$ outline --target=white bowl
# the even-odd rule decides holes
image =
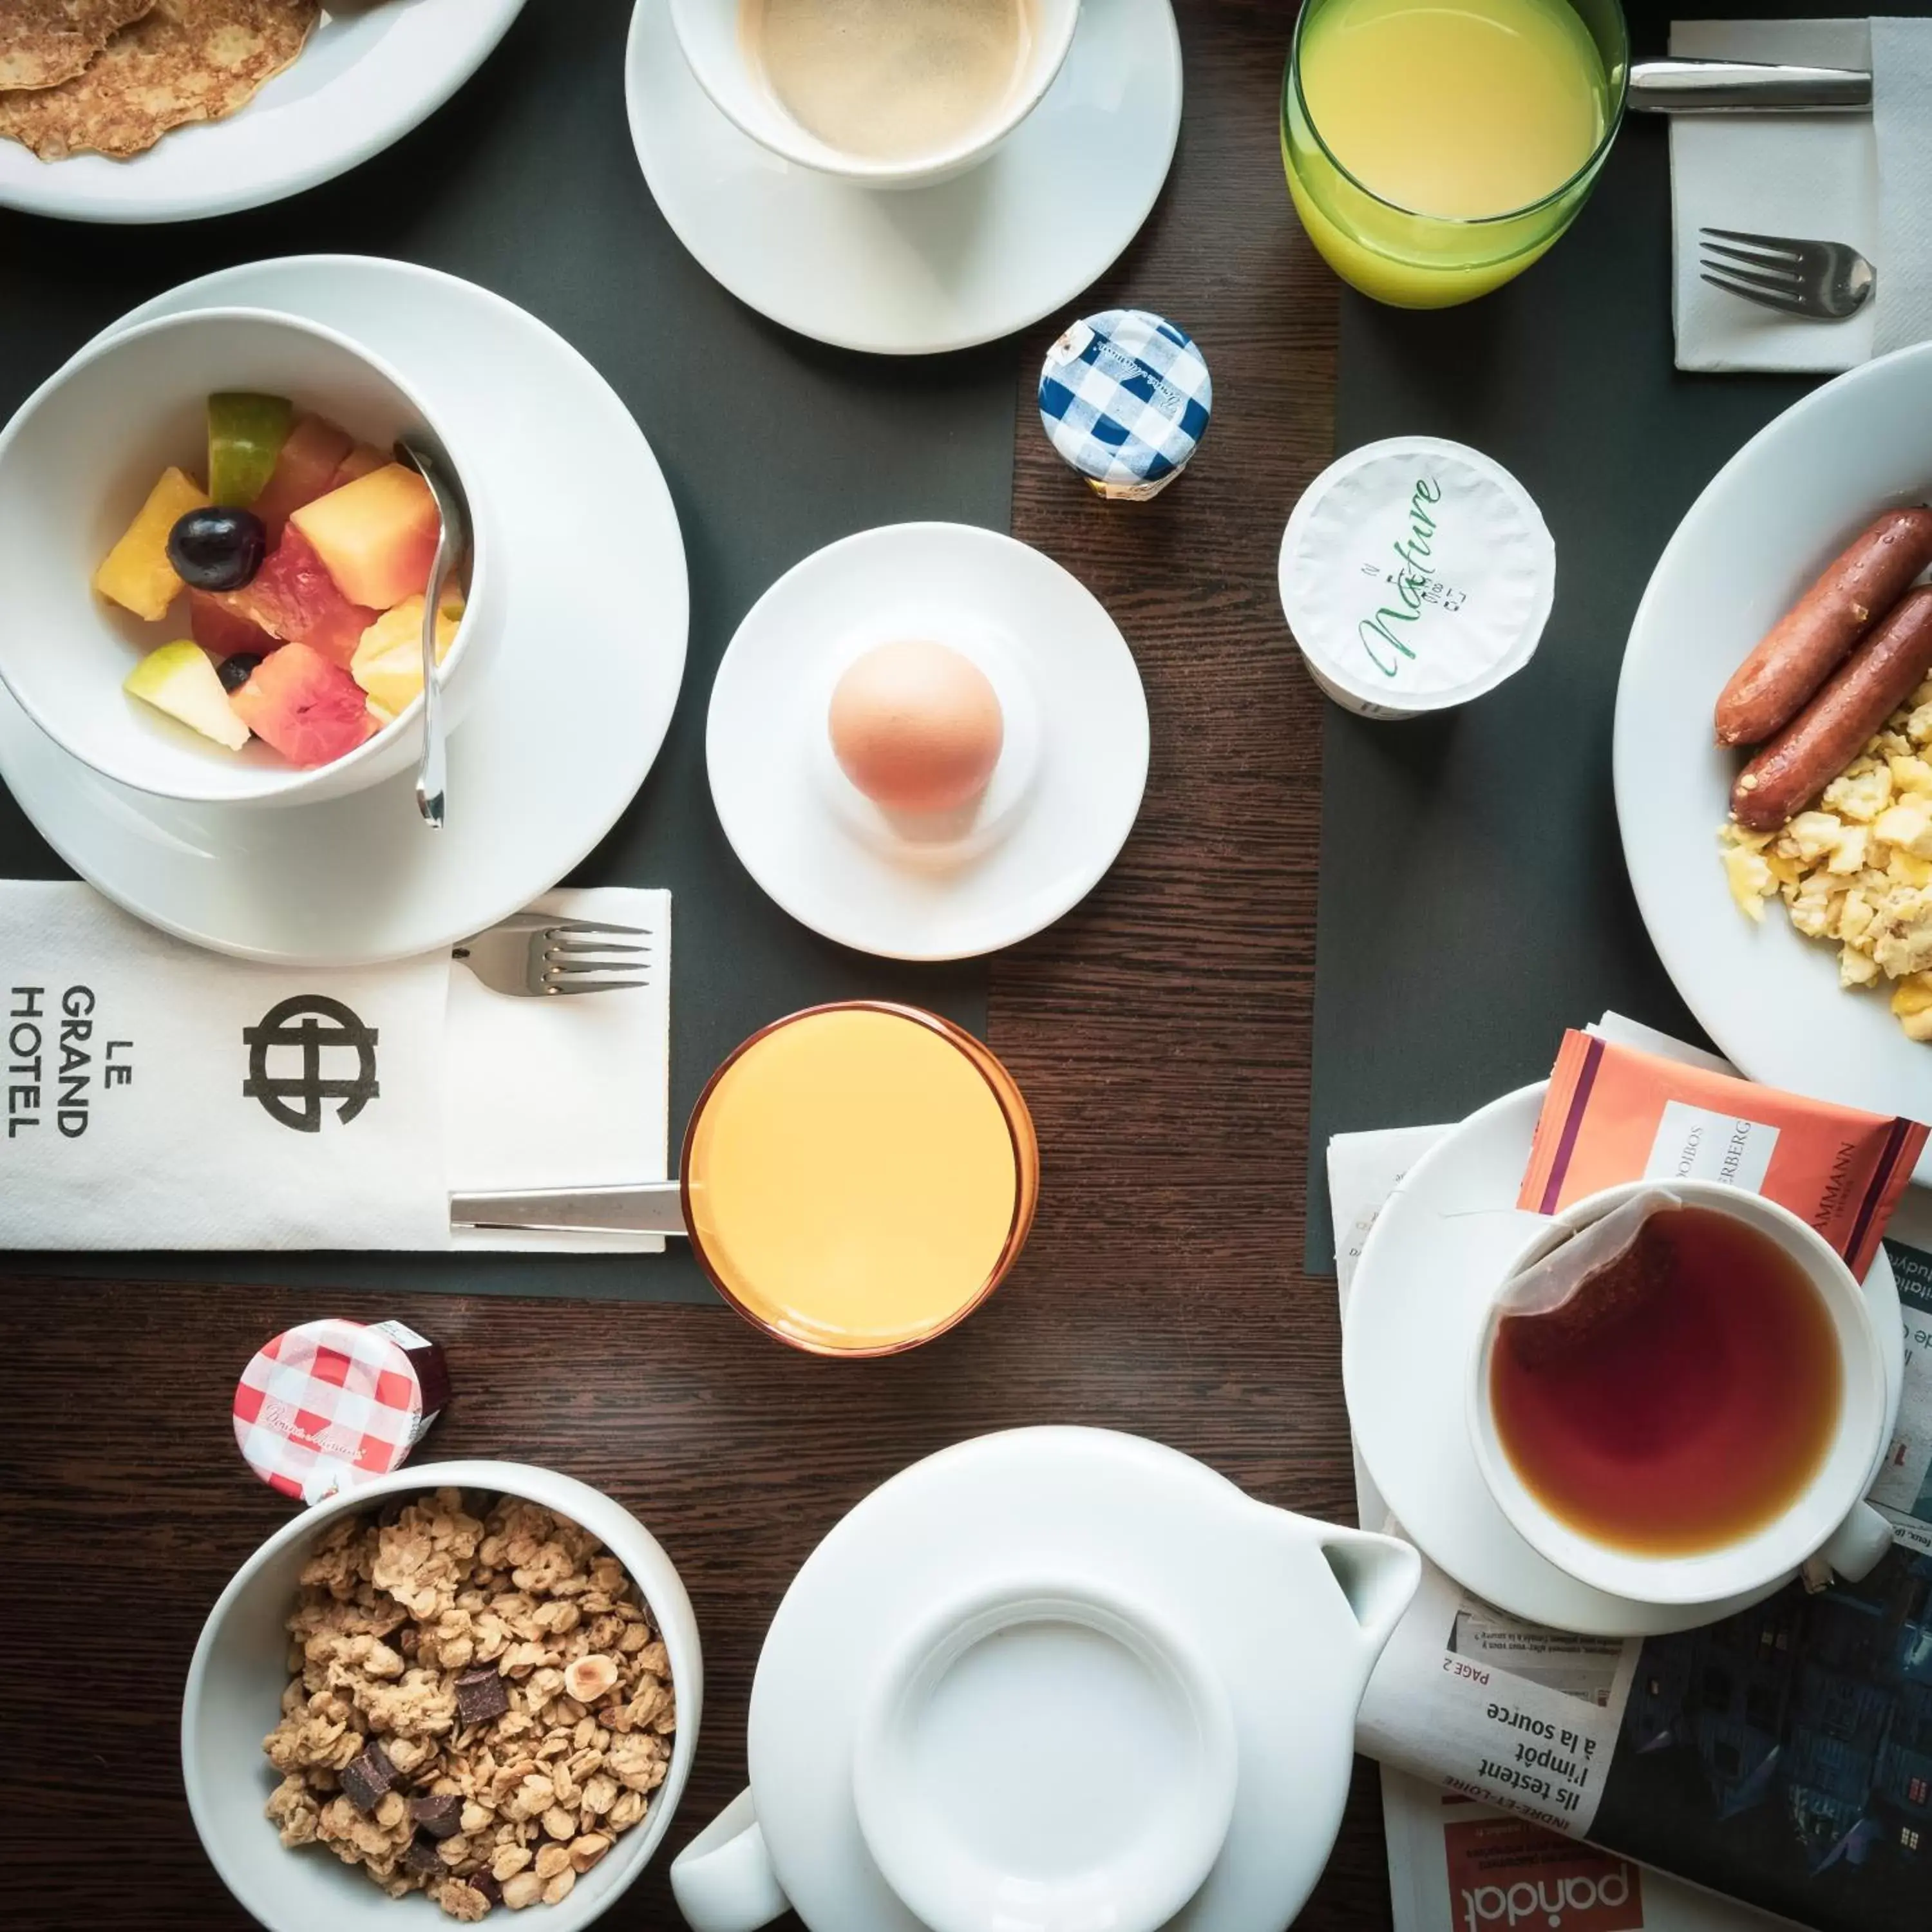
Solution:
[[[401,433],[426,431],[444,450],[469,501],[473,526],[468,605],[441,670],[446,730],[460,722],[501,631],[500,571],[488,527],[488,494],[454,440],[390,366],[344,337],[319,325],[266,310],[214,308],[140,325],[86,349],[40,386],[0,434],[0,678],[40,730],[94,770],[142,792],[200,803],[305,803],[350,794],[407,770],[418,756],[420,698],[356,751],[327,766],[298,770],[260,741],[232,754],[122,691],[122,681],[142,652],[188,634],[183,615],[149,625],[95,594],[91,578],[166,466],[205,469],[206,395],[219,390],[254,390],[289,396],[299,410],[326,415],[358,438],[386,450]]]
[[[1466,1419],[1480,1474],[1496,1502],[1522,1538],[1561,1570],[1598,1589],[1646,1605],[1704,1604],[1765,1589],[1828,1549],[1844,1574],[1862,1576],[1891,1540],[1888,1526],[1861,1505],[1890,1419],[1886,1377],[1871,1310],[1862,1287],[1838,1253],[1816,1231],[1784,1207],[1747,1189],[1706,1180],[1672,1178],[1622,1183],[1573,1204],[1536,1236],[1498,1277],[1498,1287],[1637,1193],[1663,1184],[1690,1206],[1735,1217],[1770,1239],[1804,1270],[1830,1316],[1844,1373],[1840,1417],[1820,1468],[1804,1490],[1777,1517],[1738,1540],[1689,1554],[1649,1556],[1618,1550],[1580,1533],[1545,1508],[1520,1477],[1501,1442],[1490,1396],[1491,1366],[1502,1313],[1492,1304],[1466,1370]]]
[[[742,35],[742,0],[670,0],[673,26],[691,71],[714,105],[746,135],[784,160],[868,187],[898,189],[932,185],[964,172],[986,158],[1031,112],[1056,79],[1074,37],[1081,0],[1031,0],[1031,61],[999,112],[961,142],[907,160],[880,160],[845,152],[814,136],[785,110],[747,52]]]
[[[346,1490],[304,1512],[264,1543],[236,1574],[209,1614],[195,1650],[183,1698],[182,1771],[192,1817],[211,1861],[236,1899],[272,1932],[424,1932],[451,1922],[423,1894],[392,1900],[362,1873],[318,1846],[285,1849],[262,1809],[280,1778],[262,1753],[262,1741],[278,1721],[288,1674],[285,1621],[296,1600],[300,1569],[320,1531],[344,1514],[362,1514],[390,1496],[411,1496],[442,1486],[514,1495],[567,1517],[597,1537],[632,1577],[667,1647],[679,1718],[670,1767],[644,1821],[621,1837],[560,1904],[540,1912],[542,1932],[578,1932],[598,1917],[638,1877],[663,1839],[689,1773],[697,1744],[704,1683],[699,1636],[688,1597],[669,1557],[640,1523],[616,1502],[576,1480],[527,1465],[480,1460],[411,1466]]]

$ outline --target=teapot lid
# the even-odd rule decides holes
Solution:
[[[1197,1461],[1138,1438],[1101,1430],[1038,1428],[985,1437],[940,1453],[889,1480],[832,1529],[801,1570],[772,1622],[754,1681],[747,1749],[764,1849],[790,1900],[815,1932],[1059,1932],[1105,1924],[1120,1932],[1274,1932],[1297,1911],[1325,1862],[1350,1780],[1354,1710],[1382,1634],[1365,1632],[1322,1549],[1324,1538],[1396,1549],[1258,1504]]]

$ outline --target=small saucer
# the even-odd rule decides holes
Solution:
[[[369,964],[438,949],[491,924],[548,890],[602,839],[644,782],[667,729],[682,680],[688,614],[686,562],[675,512],[657,461],[624,404],[584,358],[546,326],[502,298],[449,275],[406,263],[355,256],[304,256],[254,263],[215,273],[165,293],[114,326],[224,304],[274,308],[340,329],[402,369],[437,413],[460,424],[490,494],[508,566],[504,639],[485,682],[448,745],[450,820],[433,834],[418,821],[411,772],[340,800],[270,808],[182,805],[142,795],[98,776],[44,735],[0,688],[0,775],[38,830],[76,872],[136,917],[191,942],[248,958],[320,966]],[[505,368],[518,368],[542,411],[502,407]],[[623,572],[581,569],[580,558],[622,555]],[[597,476],[596,492],[559,491],[557,477]],[[556,652],[562,639],[574,655],[564,676]]]
[[[1655,1634],[1709,1624],[1761,1600],[1770,1590],[1705,1604],[1650,1605],[1611,1594],[1578,1581],[1540,1556],[1512,1526],[1485,1485],[1467,1430],[1464,1370],[1501,1274],[1545,1218],[1514,1207],[1546,1082],[1506,1095],[1468,1117],[1416,1162],[1377,1216],[1358,1261],[1344,1326],[1343,1376],[1352,1427],[1360,1456],[1403,1532],[1438,1567],[1489,1603],[1535,1624],[1612,1637]],[[1879,1334],[1901,1336],[1900,1306],[1891,1264],[1882,1249],[1864,1284]],[[1904,1374],[1901,1342],[1894,1340],[1886,1356],[1888,1445],[1895,1427]]]
[[[1124,250],[1151,211],[1169,169],[1178,139],[1183,97],[1180,49],[1169,0],[1108,0],[1086,6],[1063,70],[1041,104],[986,162],[928,189],[872,190],[791,165],[742,134],[709,99],[691,73],[673,29],[667,0],[638,0],[627,50],[626,92],[632,135],[646,179],[664,218],[700,266],[741,301],[785,327],[836,346],[873,352],[910,354],[946,352],[1002,338],[1066,307]]]
[[[1133,826],[1148,776],[1150,735],[1145,698],[1130,650],[1102,605],[1060,566],[1011,538],[964,524],[909,524],[884,526],[840,541],[806,558],[772,585],[745,618],[722,660],[712,693],[706,747],[713,799],[728,839],[758,885],[796,920],[842,944],[886,957],[927,961],[975,956],[1015,944],[1058,919],[1084,897],[1111,865]],[[853,658],[872,646],[907,638],[929,638],[956,648],[987,672],[1006,714],[1007,740],[986,796],[944,822],[891,820],[851,787],[829,753],[826,716],[832,686]]]

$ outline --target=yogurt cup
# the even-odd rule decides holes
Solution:
[[[1511,474],[1479,452],[1451,441],[1418,436],[1370,442],[1340,458],[1311,484],[1291,514],[1280,551],[1279,586],[1284,610],[1311,677],[1330,698],[1360,716],[1381,720],[1415,718],[1457,706],[1499,686],[1534,655],[1554,598],[1554,543],[1534,501]]]

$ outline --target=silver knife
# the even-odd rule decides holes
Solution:
[[[622,1186],[452,1195],[450,1202],[451,1222],[455,1227],[543,1231],[682,1234],[686,1233],[679,1180],[670,1180]]]
[[[1869,110],[1873,100],[1870,74],[1856,70],[1717,59],[1678,58],[1637,62],[1630,69],[1627,105],[1630,110],[1660,113],[1723,112],[1838,112]]]

